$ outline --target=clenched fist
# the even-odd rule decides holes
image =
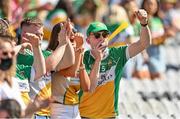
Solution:
[[[147,13],[144,9],[140,9],[137,11],[135,11],[135,14],[139,21],[140,21],[141,25],[145,25],[144,26],[148,24],[148,17]]]

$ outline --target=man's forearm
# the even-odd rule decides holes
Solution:
[[[144,50],[145,49],[151,44],[151,35],[150,30],[148,26],[144,26],[146,27],[142,27],[141,30],[140,36],[140,40],[136,41],[138,42],[133,43],[129,46],[128,47],[129,56],[132,57],[133,57]]]
[[[33,47],[33,48],[34,59],[33,66],[35,70],[35,79],[38,79],[43,76],[46,72],[45,60],[41,50],[40,46],[36,47]]]
[[[93,92],[97,85],[97,84],[99,77],[100,67],[101,61],[97,60],[95,60],[95,62],[91,70],[90,75],[91,86],[90,87],[90,92]]]
[[[145,26],[141,26],[141,30],[140,37],[141,46],[144,50],[145,49],[151,44],[152,41],[151,38],[151,33],[149,28],[148,25],[147,26],[143,27]]]

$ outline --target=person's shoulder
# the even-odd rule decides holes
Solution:
[[[110,48],[109,47],[109,51],[112,52],[121,51],[127,48],[129,46],[125,45],[127,46],[123,46]]]
[[[23,60],[28,58],[32,58],[33,56],[32,52],[31,51],[27,49],[27,51],[26,49],[24,53],[18,53],[17,56],[17,60]]]

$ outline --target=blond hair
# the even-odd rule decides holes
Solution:
[[[4,76],[4,81],[6,81],[11,88],[12,84],[12,77],[14,77],[16,73],[16,57],[13,57],[13,63],[11,67],[9,67],[11,68],[6,71],[1,72],[5,74],[3,74]],[[4,35],[0,34],[0,50],[2,50],[2,48],[1,48],[4,44],[5,43],[9,43],[12,47],[13,49],[13,42],[12,44],[13,37],[6,34],[7,35]]]

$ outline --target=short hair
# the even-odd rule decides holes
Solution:
[[[2,110],[7,112],[8,113],[10,118],[20,118],[21,116],[21,106],[20,105],[16,100],[12,99],[3,99],[5,100],[1,100],[0,103],[0,112]]]
[[[22,21],[20,27],[21,25],[21,29],[23,26],[35,25],[36,26],[42,27],[43,25],[42,21],[38,18],[36,17],[32,18],[27,18]]]

